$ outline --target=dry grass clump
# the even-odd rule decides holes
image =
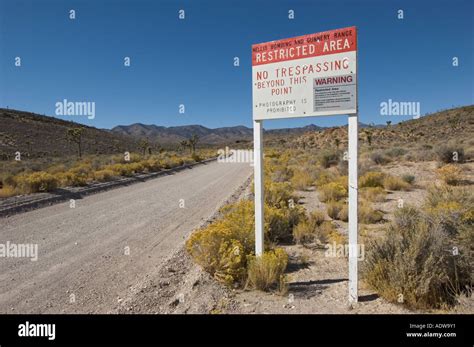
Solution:
[[[317,240],[324,242],[326,237],[324,227],[321,227],[325,220],[325,213],[318,211],[310,213],[309,217],[299,222],[293,229],[293,237],[296,242],[300,244],[304,244],[311,243]]]
[[[372,208],[369,203],[362,202],[358,207],[358,219],[360,223],[367,224],[374,224],[379,222],[383,220],[383,213],[379,211]]]
[[[386,192],[383,188],[377,187],[368,187],[366,188],[362,188],[360,191],[360,197],[365,200],[369,202],[384,202],[386,198]]]
[[[265,202],[270,206],[278,208],[283,208],[288,206],[291,199],[296,203],[296,198],[293,193],[293,190],[289,182],[272,182],[268,180],[264,180],[265,194],[264,193]]]
[[[375,164],[380,165],[384,165],[389,163],[390,161],[391,163],[391,159],[382,153],[380,152],[374,152],[370,154],[370,158]]]
[[[292,177],[290,181],[294,189],[301,190],[305,190],[310,187],[313,183],[313,179],[309,171],[307,170],[295,169]]]
[[[266,291],[273,289],[277,286],[281,287],[282,279],[288,263],[288,255],[282,248],[276,248],[276,249],[264,252],[261,256],[250,256],[248,262],[248,283],[251,287],[259,290]],[[283,288],[277,288],[281,290]]]
[[[369,203],[365,202],[361,202],[358,207],[358,218],[360,223],[367,224],[374,224],[379,222],[383,220],[383,213],[379,211],[372,208]],[[326,205],[328,214],[332,219],[339,220],[346,222],[348,221],[348,204],[340,202],[336,202],[332,201]]]
[[[467,200],[472,202],[472,193],[449,190],[430,193],[423,209],[407,206],[396,211],[394,220],[388,228],[386,236],[383,240],[377,240],[369,243],[368,252],[364,268],[365,281],[376,290],[383,297],[392,302],[402,303],[410,308],[419,309],[429,309],[450,307],[456,303],[456,297],[463,292],[470,296],[472,291],[473,277],[473,269],[472,253],[468,253],[472,246],[472,242],[469,246],[460,241],[466,239],[470,242],[474,239],[473,232],[473,220],[464,217],[470,213],[466,210],[455,213],[439,214],[443,206],[449,201],[453,203]],[[458,252],[453,252],[455,246]]]
[[[436,172],[437,175],[440,180],[449,185],[458,185],[463,179],[463,175],[462,171],[460,167],[454,164],[449,164],[437,169]]]
[[[370,171],[365,174],[359,178],[359,188],[373,187],[378,187],[382,188],[384,187],[383,183],[386,176],[384,173],[380,172]]]
[[[326,206],[327,212],[330,218],[331,217],[333,219],[339,219],[339,214],[343,209],[346,203],[334,201],[331,201],[326,204]]]
[[[407,190],[410,188],[410,184],[398,177],[392,176],[386,176],[383,181],[383,185],[385,189],[395,191],[403,190]]]
[[[410,184],[406,181],[398,177],[393,176],[386,174],[382,172],[370,171],[360,177],[359,182],[359,188],[384,188],[388,190],[407,190],[410,188]]]

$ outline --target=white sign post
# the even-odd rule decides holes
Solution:
[[[349,301],[354,302],[358,301],[358,249],[357,245],[358,227],[357,205],[358,201],[357,157],[358,153],[357,56],[357,32],[354,26],[330,31],[252,45],[252,65],[254,140],[255,227],[255,254],[260,257],[264,250],[264,220],[263,159],[263,120],[274,119],[337,115],[349,115],[348,133],[349,187],[349,223]]]

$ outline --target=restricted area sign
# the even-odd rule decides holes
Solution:
[[[329,31],[252,45],[252,71],[254,147],[255,221],[255,252],[258,257],[264,252],[264,211],[263,170],[262,166],[263,156],[263,121],[271,119],[337,115],[348,115],[348,211],[349,259],[349,301],[358,301],[358,215],[358,177],[357,168],[358,146],[357,61],[357,35],[356,26]]]
[[[357,112],[357,36],[355,27],[340,29],[252,45],[253,120],[316,116],[324,116],[340,114],[353,114]]]

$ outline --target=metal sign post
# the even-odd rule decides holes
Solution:
[[[252,62],[254,145],[255,222],[255,252],[258,257],[264,252],[264,202],[263,179],[263,120],[270,119],[307,117],[312,116],[349,115],[348,124],[348,150],[349,162],[348,195],[349,221],[348,225],[349,243],[349,301],[354,302],[358,301],[358,246],[357,242],[358,230],[357,206],[358,202],[358,174],[357,169],[358,157],[357,52],[357,31],[355,27],[351,27],[252,45]]]
[[[348,154],[349,158],[348,169],[348,211],[349,261],[349,302],[358,302],[358,114],[349,115],[348,126]]]
[[[253,124],[254,130],[254,180],[255,210],[255,254],[258,256],[262,255],[264,248],[264,217],[263,172],[263,143],[262,139],[263,129],[263,121],[254,120]]]

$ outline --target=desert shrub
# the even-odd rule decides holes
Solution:
[[[291,183],[294,189],[300,190],[304,190],[311,186],[313,183],[313,179],[310,174],[308,170],[294,170],[293,176],[291,179]]]
[[[309,221],[315,225],[319,226],[320,225],[325,221],[325,213],[321,211],[314,211],[310,213],[309,217]]]
[[[391,161],[390,158],[389,158],[382,153],[380,152],[374,152],[370,154],[370,158],[375,164],[382,165],[389,163]]]
[[[394,222],[389,226],[386,236],[383,240],[375,240],[369,244],[363,271],[366,282],[372,287],[383,297],[392,302],[402,302],[410,308],[421,309],[441,308],[441,307],[453,305],[460,288],[470,287],[472,283],[472,269],[467,261],[461,257],[457,258],[447,250],[452,249],[452,243],[447,233],[438,221],[427,218],[419,211],[412,207],[406,207],[399,210],[395,216]]]
[[[5,198],[13,196],[17,194],[17,191],[11,186],[4,185],[1,189],[0,187],[0,198]]]
[[[348,221],[348,204],[344,204],[341,209],[337,214],[336,220],[337,219],[346,222]]]
[[[151,157],[153,158],[149,158],[146,160],[142,161],[142,163],[144,167],[144,169],[150,172],[155,172],[160,170],[161,168],[161,164],[159,159],[155,157]]]
[[[324,202],[331,201],[337,201],[342,199],[346,197],[348,193],[347,184],[343,184],[339,182],[331,182],[319,187],[319,197],[320,201]]]
[[[95,171],[93,174],[94,179],[100,182],[112,180],[116,175],[114,171],[109,169],[103,169],[101,170]]]
[[[385,174],[381,172],[377,172],[371,171],[372,172],[368,172],[361,177],[360,176],[359,183],[359,188],[370,187],[379,187],[383,188],[383,182],[385,178]]]
[[[243,284],[246,278],[247,268],[247,256],[253,253],[254,241],[254,217],[253,204],[248,201],[243,201],[236,204],[229,205],[222,209],[224,214],[223,219],[193,233],[187,241],[186,246],[187,251],[193,258],[195,262],[201,266],[215,278],[220,281],[228,285],[234,283]]]
[[[377,187],[365,187],[367,188],[363,188],[360,190],[360,194],[361,198],[370,202],[381,202],[385,201],[386,196],[386,192],[383,188]]]
[[[237,203],[228,205],[221,209],[222,219],[204,228],[193,233],[186,243],[186,249],[193,259],[217,280],[229,285],[234,283],[242,285],[246,279],[248,265],[247,260],[249,256],[254,254],[254,242],[255,238],[254,231],[254,206],[253,202],[245,200]],[[264,227],[267,246],[270,242],[291,236],[293,225],[302,213],[302,209],[297,207],[281,209],[265,205],[265,223]]]
[[[265,291],[272,289],[281,283],[281,278],[283,275],[288,263],[288,255],[282,248],[277,248],[274,250],[266,251],[260,256],[250,256],[248,270],[248,282],[251,287]]]
[[[93,170],[92,166],[88,163],[80,163],[80,164],[63,173],[58,173],[57,176],[62,186],[83,186],[87,185],[88,181],[93,178]]]
[[[460,163],[464,162],[465,158],[464,157],[464,150],[462,147],[454,145],[450,145],[450,146],[445,145],[438,148],[436,152],[439,161],[443,163],[449,164],[450,163],[456,163],[454,162]]]
[[[392,176],[387,175],[384,179],[383,182],[384,189],[396,191],[401,190],[408,190],[410,186],[407,182],[398,177]]]
[[[348,241],[346,235],[342,234],[335,229],[334,226],[330,225],[330,227],[328,224],[328,235],[327,239],[329,243],[333,243],[337,245],[346,245]]]
[[[338,219],[338,216],[340,212],[344,207],[345,204],[341,202],[331,201],[326,204],[326,206],[328,215],[333,219]]]
[[[175,155],[171,155],[168,157],[166,157],[162,159],[160,163],[162,167],[166,168],[167,169],[174,168],[180,166],[181,166],[184,164],[184,160],[183,159],[178,157]]]
[[[457,166],[453,164],[448,164],[436,170],[436,172],[439,178],[444,182],[449,185],[457,185],[463,178],[462,169]]]
[[[203,160],[203,159],[199,154],[195,153],[193,153],[191,157],[192,159],[192,161],[197,162],[199,162]]]
[[[337,167],[338,171],[340,175],[348,175],[348,161],[343,159],[340,159]]]
[[[328,170],[324,170],[324,171],[319,172],[318,176],[315,182],[316,186],[319,187],[320,187],[328,183],[332,182],[337,179],[338,176],[334,173]]]
[[[297,243],[304,244],[316,242],[323,245],[330,241],[331,235],[335,230],[331,222],[327,221],[323,221],[319,224],[314,223],[311,219],[300,222],[293,230],[293,235],[294,239]]]
[[[109,169],[116,173],[117,175],[122,176],[132,176],[133,173],[130,166],[127,164],[111,164],[113,165],[108,165],[103,169]]]
[[[470,227],[474,224],[474,194],[471,190],[461,187],[444,186],[439,188],[433,187],[429,188],[423,207],[425,211],[431,219],[436,220],[443,226],[443,229],[451,235],[457,234],[459,229],[464,225]]]
[[[281,165],[276,165],[271,168],[269,177],[271,181],[276,182],[284,182],[290,180],[293,175],[293,171],[289,168],[287,166]]]
[[[325,218],[325,214],[319,211],[315,211],[310,214],[309,218],[306,219],[298,223],[293,229],[293,237],[296,242],[301,244],[310,243],[314,241],[319,235],[319,231],[320,227],[324,222]]]
[[[130,170],[132,175],[143,172],[145,168],[144,164],[140,161],[141,162],[135,162],[128,164]]]
[[[265,225],[266,223],[265,231],[265,235],[268,240],[275,242],[287,239],[291,235],[292,229],[288,220],[287,215],[288,211],[285,209],[279,209],[274,207],[266,206],[265,209]]]
[[[301,222],[297,225],[295,227],[293,230],[293,237],[296,243],[302,244],[309,243],[313,241],[315,229],[313,227],[307,220]]]
[[[246,272],[246,254],[244,247],[238,239],[232,238],[231,230],[227,229],[221,221],[210,225],[206,228],[193,233],[187,242],[187,249],[193,259],[216,279],[228,285],[237,282],[243,282]]]
[[[358,218],[360,223],[367,224],[372,224],[377,223],[383,220],[383,213],[374,209],[367,203],[361,203],[358,207]]]
[[[15,178],[16,189],[24,193],[32,193],[50,191],[54,189],[58,186],[58,179],[53,175],[46,172],[36,172],[28,174],[21,174]]]
[[[408,152],[406,149],[398,147],[395,147],[385,151],[385,155],[389,156],[391,158],[399,158],[406,154]]]
[[[293,190],[290,184],[286,182],[273,182],[266,180],[264,184],[265,188],[265,202],[271,206],[281,208],[288,206],[288,201],[291,199],[296,200],[293,194]]]
[[[402,174],[402,180],[411,185],[412,184],[413,184],[415,180],[415,176],[413,175],[408,174],[404,174],[403,176]]]
[[[323,168],[329,168],[330,166],[338,164],[340,157],[339,153],[336,151],[324,151],[318,156],[318,160],[320,164]]]

